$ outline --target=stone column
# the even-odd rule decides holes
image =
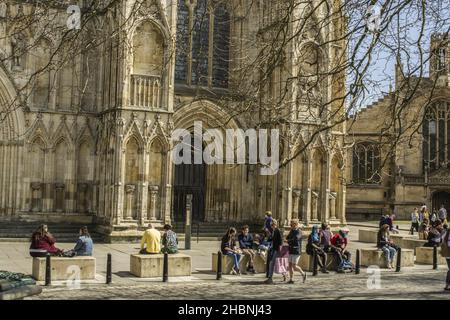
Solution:
[[[312,191],[311,194],[311,215],[312,221],[318,221],[318,209],[319,193]]]
[[[148,190],[147,183],[143,181],[140,185],[140,191],[141,197],[140,201],[139,220],[139,224],[142,226],[146,225],[145,224],[145,220],[148,214]]]
[[[59,212],[64,212],[66,208],[65,205],[65,184],[63,183],[57,183],[55,184],[54,211]]]
[[[301,219],[301,217],[299,215],[299,211],[300,207],[299,203],[301,194],[301,190],[299,189],[294,189],[292,192],[293,205],[292,214],[292,218],[295,219]]]
[[[346,187],[344,183],[342,183],[341,188],[342,189],[341,194],[341,198],[339,207],[339,216],[340,222],[342,225],[346,225],[346,214],[345,210],[346,206]]]
[[[311,159],[307,159],[305,162],[306,173],[304,178],[305,180],[305,189],[303,205],[303,223],[308,226],[311,219],[312,195],[312,189],[311,191],[312,185],[312,169],[313,163]]]
[[[149,187],[150,195],[150,202],[151,206],[149,215],[148,219],[152,221],[156,220],[157,218],[156,214],[157,206],[157,198],[159,187],[157,186],[151,186]]]
[[[134,197],[136,186],[131,184],[125,186],[126,198],[126,207],[125,218],[128,219],[132,219],[133,217],[133,205]]]
[[[324,211],[322,212],[321,213],[321,217],[322,222],[327,222],[330,218],[330,203],[329,198],[330,194],[331,176],[331,157],[329,153],[327,153],[326,161],[322,164],[322,169],[325,169],[325,177],[324,175],[325,181],[325,192],[323,192],[323,190],[320,191],[323,196],[321,196],[324,205],[320,208]]]
[[[335,220],[336,218],[336,206],[337,194],[336,192],[332,192],[329,194],[329,198],[330,216],[330,220]]]
[[[38,212],[42,210],[42,183],[38,182],[32,182],[30,188],[31,186],[32,193],[30,211],[37,212]]]
[[[262,195],[263,189],[262,187],[258,187],[257,192],[258,210],[259,210],[258,215],[264,215],[265,211],[263,209],[263,199]]]

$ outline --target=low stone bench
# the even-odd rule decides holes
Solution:
[[[418,264],[422,264],[431,265],[433,264],[433,247],[417,247],[416,250],[416,261],[414,261]],[[438,246],[437,251],[437,263],[440,265],[446,265],[446,258],[442,257],[440,253],[441,250]]]
[[[94,280],[96,272],[96,258],[89,256],[79,256],[71,258],[65,257],[51,257],[51,280],[59,281],[60,280]],[[46,258],[42,257],[36,257],[38,258],[33,258],[32,275],[37,281],[45,281],[46,263]]]
[[[154,254],[150,255],[142,254],[134,254],[130,256],[130,273],[138,277],[142,278],[163,277],[164,254]],[[190,256],[178,253],[179,254],[168,254],[168,277],[183,276],[190,276],[192,265]]]
[[[222,255],[222,274],[230,274],[232,269],[234,265],[234,258],[231,256]],[[254,260],[254,268],[257,273],[266,273],[266,260],[259,255],[255,255]],[[249,257],[241,254],[240,265],[240,269],[241,273],[246,271],[248,265]],[[212,253],[212,271],[217,272],[218,253]]]
[[[410,249],[405,246],[405,241],[412,240],[418,240],[418,237],[413,235],[403,234],[392,234],[391,232],[390,236],[391,240],[401,248]]]
[[[360,242],[375,243],[377,242],[377,238],[378,230],[374,229],[359,229],[358,234],[359,243]]]
[[[421,247],[422,247],[428,242],[425,240],[420,240],[416,238],[404,238],[402,241],[402,248],[415,250],[414,251],[416,255],[416,248]]]
[[[308,255],[306,252],[302,252],[299,263],[298,264],[302,269],[304,271],[312,272],[313,270],[313,257],[312,255]],[[334,259],[334,254],[328,251],[327,256],[327,270],[332,271],[336,271],[338,266],[335,257]],[[320,269],[319,265],[318,268]]]
[[[384,269],[386,266],[384,254],[382,250],[377,248],[361,249],[361,265],[367,267],[372,265],[376,265]],[[414,266],[414,253],[412,249],[402,249],[401,256],[401,267],[410,267]],[[398,253],[397,253],[394,259],[393,265],[395,266],[397,261]]]

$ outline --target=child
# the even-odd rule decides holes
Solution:
[[[272,220],[273,220],[271,211],[266,211],[265,216],[264,226],[264,230],[268,231],[270,234],[271,235],[273,231],[271,224],[272,224]]]

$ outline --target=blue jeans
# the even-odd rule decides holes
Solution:
[[[269,265],[269,272],[268,277],[271,278],[272,278],[274,272],[274,268],[275,262],[279,254],[277,251],[271,250],[271,259]]]
[[[384,252],[383,253],[387,264],[392,263],[396,253],[396,249],[392,247],[388,246],[385,246],[380,249]]]
[[[240,265],[239,267],[240,259],[241,255],[236,253],[230,252],[228,252],[224,255],[228,256],[232,256],[234,259],[234,268],[236,271],[240,270]]]
[[[449,285],[450,285],[450,258],[446,258],[447,263],[448,267],[449,270],[447,271],[446,284]]]

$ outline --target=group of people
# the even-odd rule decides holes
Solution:
[[[162,253],[173,254],[178,253],[178,241],[176,233],[172,230],[172,226],[168,224],[163,226],[164,232],[161,237],[161,233],[150,223],[144,233],[142,237],[141,242],[140,254],[157,254]]]
[[[49,232],[47,225],[43,224],[38,227],[38,228],[32,235],[31,239],[31,243],[29,251],[32,257],[45,257],[48,253],[52,256],[72,257],[77,256],[91,256],[93,249],[93,242],[91,237],[86,226],[80,228],[79,232],[79,236],[73,249],[67,250],[60,249],[56,247],[56,240],[54,236]]]
[[[283,233],[278,226],[277,220],[272,218],[271,212],[266,212],[264,227],[262,232],[253,236],[249,233],[249,225],[243,226],[239,235],[234,227],[229,228],[226,234],[222,237],[221,246],[221,250],[222,254],[233,257],[233,263],[231,273],[235,275],[241,274],[240,262],[242,256],[248,257],[248,264],[244,273],[249,272],[255,273],[254,264],[255,256],[259,255],[264,259],[265,263],[269,262],[269,268],[266,283],[271,284],[275,273],[283,275],[283,281],[290,283],[294,283],[294,271],[299,272],[305,283],[307,275],[298,265],[302,251],[302,233],[298,219],[291,219],[289,232],[285,238]],[[353,269],[350,252],[346,250],[348,243],[348,231],[341,230],[334,235],[331,231],[329,225],[323,224],[319,231],[319,226],[313,226],[306,247],[306,253],[312,256],[317,255],[320,268],[323,273],[328,273],[327,268],[327,253],[331,252],[334,256],[338,266],[336,271],[341,272]]]
[[[92,256],[93,250],[93,241],[86,226],[79,229],[79,236],[73,249],[68,250],[60,249],[56,246],[56,239],[49,231],[47,225],[44,224],[39,226],[37,230],[32,234],[29,252],[32,257],[45,257],[48,253],[52,256],[68,257],[81,256]],[[148,228],[144,233],[141,240],[141,247],[140,254],[155,254],[164,253],[173,254],[178,252],[178,241],[176,233],[172,229],[172,228],[168,223],[164,227],[164,232],[161,237],[160,231],[156,230],[150,223]]]
[[[428,241],[426,245],[429,246],[434,246],[439,245],[441,241],[439,236],[448,228],[447,211],[442,203],[440,210],[439,211],[435,210],[430,214],[427,209],[426,205],[422,205],[419,213],[418,208],[414,208],[413,212],[411,214],[411,226],[410,233],[413,234],[415,229],[419,235],[419,239]]]
[[[342,273],[348,270],[353,270],[353,265],[351,262],[351,253],[346,249],[348,244],[348,231],[341,229],[335,234],[332,233],[328,224],[323,223],[320,229],[317,225],[313,225],[311,233],[308,238],[308,242],[306,248],[306,253],[310,255],[317,255],[318,259],[318,264],[322,273],[328,273],[327,268],[328,253],[332,253],[337,265],[337,272]]]

